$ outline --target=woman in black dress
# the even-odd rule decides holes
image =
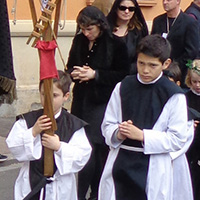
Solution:
[[[144,17],[140,8],[136,0],[115,0],[115,1],[107,17],[109,23],[113,34],[115,38],[122,41],[126,44],[129,58],[131,65],[130,73],[134,75],[137,71],[136,66],[136,49],[137,45],[141,38],[142,38],[148,34],[148,30]]]
[[[123,79],[128,73],[129,67],[129,63],[125,44],[119,41],[114,40],[105,16],[99,9],[93,6],[89,6],[81,10],[77,18],[77,31],[72,43],[67,64],[67,70],[71,75],[74,82],[72,107],[71,109],[71,113],[86,121],[89,125],[86,130],[89,139],[93,149],[91,157],[88,163],[79,174],[78,179],[78,192],[79,200],[84,200],[89,186],[91,186],[91,190],[90,199],[97,199],[98,187],[100,178],[108,152],[108,148],[105,144],[104,139],[101,133],[101,126],[106,106],[112,91],[117,83]]]

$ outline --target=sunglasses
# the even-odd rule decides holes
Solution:
[[[127,8],[129,11],[130,12],[134,12],[136,9],[136,7],[132,6],[130,7],[122,6],[117,7],[120,9],[118,10],[125,11]]]

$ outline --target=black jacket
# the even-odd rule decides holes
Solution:
[[[189,7],[185,10],[185,13],[193,15],[198,22],[199,28],[199,35],[200,33],[200,7],[193,2],[192,2]],[[199,43],[199,51],[198,58],[200,58],[200,40]]]
[[[128,56],[125,44],[117,40],[115,40],[110,36],[105,33],[100,36],[96,41],[93,46],[90,52],[88,48],[89,43],[88,39],[81,33],[76,35],[73,41],[68,60],[67,66],[70,73],[73,69],[73,66],[80,66],[87,65],[96,71],[95,79],[82,83],[76,81],[73,89],[73,96],[72,107],[71,112],[75,115],[89,123],[90,127],[90,131],[87,131],[91,140],[95,142],[102,142],[103,138],[101,134],[101,130],[100,128],[103,118],[105,110],[106,105],[115,86],[119,82],[128,74],[129,70],[129,65]]]
[[[169,41],[172,47],[171,58],[175,61],[179,63],[179,67],[181,68],[182,76],[181,86],[183,86],[187,70],[186,64],[188,59],[192,60],[196,58],[198,54],[199,34],[197,21],[191,17],[181,11],[174,24],[171,28],[168,34],[167,38]],[[155,33],[162,35],[163,33],[167,33],[167,15],[166,13],[156,17],[153,21],[152,32],[152,34],[157,34]]]

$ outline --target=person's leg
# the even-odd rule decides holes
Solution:
[[[88,200],[97,200],[98,194],[98,189],[100,180],[104,167],[107,157],[109,149],[108,146],[100,144],[96,144],[95,147],[96,151],[95,158],[95,169],[93,178],[91,184],[91,190],[90,199]]]
[[[78,174],[78,200],[86,200],[86,195],[92,180],[92,179],[94,175],[95,165],[95,149],[93,146],[91,156],[88,162],[85,166]]]

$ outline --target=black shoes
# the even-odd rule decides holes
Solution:
[[[0,154],[0,162],[3,162],[7,160],[7,156]]]

